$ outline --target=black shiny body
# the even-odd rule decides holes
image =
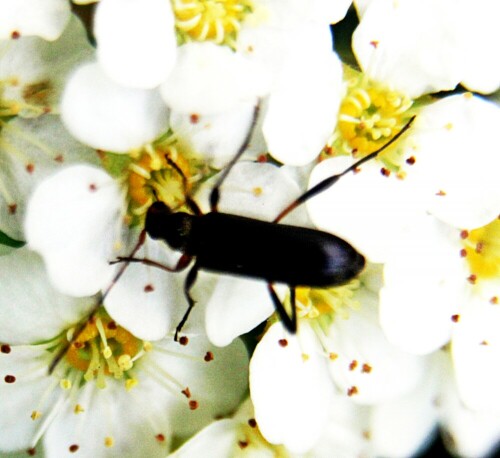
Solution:
[[[225,274],[232,274],[262,279],[268,282],[281,282],[293,286],[325,287],[343,284],[358,275],[365,265],[364,257],[343,239],[322,231],[287,225],[268,222],[224,213],[212,212],[202,215],[192,215],[185,213],[173,213],[160,202],[156,202],[150,209],[146,222],[146,231],[152,238],[161,239],[172,247],[195,259],[198,268]]]

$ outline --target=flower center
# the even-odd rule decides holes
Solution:
[[[235,42],[243,20],[253,9],[252,0],[172,0],[173,8],[176,19],[176,24],[179,37],[181,42],[190,41],[212,41],[218,44],[223,44],[234,47]]]
[[[83,378],[87,381],[96,380],[98,388],[105,388],[105,376],[112,376],[117,379],[127,378],[125,373],[133,367],[133,359],[143,347],[143,343],[123,328],[119,326],[106,315],[99,315],[93,319],[88,321],[83,330],[72,344],[66,354],[66,360],[72,368],[85,373]]]
[[[309,319],[317,321],[321,325],[329,326],[337,315],[347,319],[349,313],[349,309],[354,310],[358,309],[360,305],[358,301],[354,297],[360,286],[360,280],[354,279],[345,285],[329,288],[320,289],[318,288],[300,287],[296,289],[296,295],[297,317]]]
[[[500,219],[498,218],[485,226],[469,231],[462,231],[462,236],[464,248],[462,251],[463,256],[467,259],[471,273],[470,279],[474,282],[477,280],[488,280],[500,278]]]
[[[156,201],[161,201],[174,211],[180,211],[185,203],[187,194],[192,194],[199,181],[210,174],[210,170],[207,164],[196,158],[193,153],[184,151],[173,134],[169,133],[153,143],[145,146],[139,150],[131,152],[127,155],[119,155],[111,153],[102,153],[101,157],[104,167],[113,175],[117,176],[125,185],[128,199],[128,223],[132,226],[142,223],[149,207]]]
[[[385,144],[397,134],[406,124],[413,114],[411,110],[414,101],[403,94],[389,89],[381,84],[368,80],[362,75],[349,68],[347,83],[347,93],[341,103],[337,130],[325,150],[327,153],[353,154],[357,157],[362,157],[376,150]],[[397,168],[399,164],[398,155],[395,147],[386,149],[381,155],[383,161]]]
[[[51,99],[53,95],[52,87],[49,81],[42,81],[27,85],[21,86],[17,78],[13,77],[5,80],[0,80],[0,131],[1,129],[1,123],[7,121],[11,118],[20,115],[24,117],[36,117],[51,111],[50,107]]]

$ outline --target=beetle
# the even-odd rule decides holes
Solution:
[[[173,249],[182,253],[177,265],[172,268],[145,258],[121,257],[114,262],[139,262],[173,272],[179,272],[192,264],[184,284],[184,293],[189,305],[175,332],[176,341],[195,303],[190,293],[200,269],[225,274],[232,274],[265,280],[275,308],[285,328],[292,333],[296,332],[297,324],[295,301],[295,288],[299,286],[322,287],[342,285],[358,275],[365,267],[365,258],[345,240],[327,232],[277,223],[298,206],[330,187],[343,176],[358,169],[362,164],[372,159],[397,140],[408,130],[415,117],[411,119],[393,138],[380,148],[359,160],[339,174],[326,178],[303,194],[289,205],[271,222],[219,212],[218,207],[221,185],[231,170],[248,146],[258,117],[259,104],[255,108],[251,127],[237,153],[223,171],[209,194],[210,212],[204,214],[187,192],[187,180],[180,168],[170,158],[165,158],[183,179],[187,205],[192,213],[172,211],[163,201],[155,201],[147,211],[142,238],[138,245],[142,245],[145,235],[165,242]],[[291,317],[286,311],[273,287],[274,282],[286,283],[290,288],[291,306]],[[301,263],[296,266],[288,260],[291,248]],[[238,233],[238,239],[233,238]],[[242,244],[240,238],[246,241]]]

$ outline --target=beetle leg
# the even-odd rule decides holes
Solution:
[[[110,261],[109,264],[115,264],[123,262],[130,263],[140,263],[167,271],[168,272],[179,272],[185,269],[189,265],[192,260],[192,256],[186,254],[182,254],[177,263],[175,267],[170,267],[153,260],[146,258],[124,257],[119,257],[114,261]]]
[[[179,323],[176,328],[174,338],[177,343],[178,340],[178,336],[183,327],[187,320],[196,302],[190,295],[190,291],[196,280],[199,268],[196,262],[188,273],[184,285],[184,293],[189,305],[187,310]]]
[[[284,306],[278,296],[272,284],[273,283],[268,283],[268,290],[275,307],[277,313],[282,323],[286,330],[292,333],[296,333],[297,329],[296,299],[295,288],[296,287],[290,286],[290,294],[292,313],[290,318]]]

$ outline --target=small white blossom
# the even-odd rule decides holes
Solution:
[[[353,35],[353,49],[363,70],[374,79],[390,83],[394,88],[402,91],[413,97],[417,97],[425,93],[454,89],[460,82],[472,90],[490,94],[500,86],[500,61],[494,56],[486,57],[485,52],[495,43],[499,43],[500,37],[495,19],[500,11],[498,2],[491,0],[482,0],[471,5],[467,0],[454,1],[450,0],[431,1],[427,0],[416,2],[409,0],[390,2],[383,0],[355,2],[361,15],[360,24]]]
[[[95,304],[95,298],[73,299],[53,290],[47,280],[40,257],[23,248],[12,256],[2,256],[0,262],[5,274],[2,278],[2,324],[0,328],[1,351],[0,360],[2,408],[0,450],[33,449],[42,438],[46,456],[57,457],[75,451],[87,457],[95,457],[115,455],[134,457],[140,452],[153,456],[164,456],[170,449],[174,435],[184,437],[192,434],[219,415],[229,413],[240,400],[246,388],[247,370],[247,352],[240,341],[225,349],[215,349],[201,336],[192,336],[184,347],[170,339],[152,343],[141,341],[100,311],[91,320],[69,348],[65,348],[66,338],[74,334],[78,323]],[[60,349],[65,349],[65,355],[50,375],[48,371]],[[40,316],[36,327],[31,325],[33,312]],[[224,373],[231,373],[232,377],[220,377]]]
[[[358,405],[383,406],[416,390],[424,377],[427,360],[404,352],[388,342],[378,324],[377,304],[376,295],[363,287],[349,286],[305,291],[298,290],[299,329],[296,336],[289,335],[279,323],[271,325],[257,346],[250,362],[250,387],[256,418],[262,433],[269,442],[283,445],[298,454],[311,450],[325,430],[330,411],[324,407],[334,401],[334,397],[342,397]],[[429,432],[429,425],[425,432],[411,447],[417,447]],[[355,310],[341,310],[350,304]]]
[[[70,19],[71,14],[70,5],[68,0],[3,0],[0,4],[0,39],[11,38],[21,36],[39,36],[46,40],[52,41],[57,39],[63,31]]]

